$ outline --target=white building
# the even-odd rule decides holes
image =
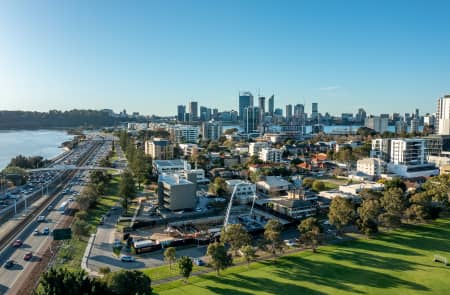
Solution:
[[[378,177],[383,173],[385,172],[386,163],[382,160],[377,158],[365,158],[357,161],[357,172],[359,172],[372,177]]]
[[[343,185],[339,186],[339,191],[348,194],[352,195],[356,195],[360,193],[361,191],[366,190],[382,191],[384,188],[384,184],[380,183],[372,182],[363,182],[363,183],[347,185]]]
[[[390,161],[390,153],[391,139],[387,138],[380,138],[376,139],[372,139],[372,146],[370,154],[370,157],[380,159],[386,162]]]
[[[207,140],[217,140],[221,137],[222,133],[222,123],[211,120],[213,121],[205,122],[202,125],[202,139]]]
[[[191,169],[191,166],[184,160],[176,159],[174,160],[154,160],[153,163],[153,171],[155,171],[159,174],[165,173],[168,174],[179,173],[183,171],[183,170],[187,170]]]
[[[191,155],[197,151],[199,151],[203,148],[199,148],[197,144],[189,143],[182,143],[178,145],[184,157],[185,156],[193,156]]]
[[[199,127],[197,126],[185,125],[174,125],[169,128],[169,132],[174,141],[178,143],[194,143],[198,141],[199,133]]]
[[[386,118],[378,116],[370,116],[365,119],[365,127],[372,129],[379,133],[383,133],[383,132],[387,131],[388,123],[388,118]]]
[[[274,197],[282,195],[286,195],[289,189],[293,187],[292,183],[279,176],[266,176],[265,180],[256,182],[257,194],[266,197]]]
[[[249,150],[248,148],[249,154],[250,156],[257,155],[259,156],[259,152],[264,148],[268,148],[269,146],[270,145],[266,142],[253,142],[249,144]]]
[[[404,139],[392,139],[391,142],[390,162],[388,164],[388,171],[403,177],[408,178],[425,177],[439,174],[439,170],[432,164],[427,163],[426,155],[425,151],[426,143],[425,139],[415,138]]]
[[[259,153],[259,159],[265,162],[269,162],[280,163],[282,158],[282,153],[284,152],[280,149],[270,148],[263,148]]]
[[[450,95],[445,95],[445,96],[438,99],[437,108],[436,118],[437,130],[439,135],[450,135]]]
[[[231,196],[236,186],[235,196],[234,196],[236,201],[240,204],[246,204],[252,202],[255,194],[256,194],[256,186],[255,184],[248,181],[246,181],[238,179],[233,179],[231,180],[226,180],[228,194],[229,193]]]

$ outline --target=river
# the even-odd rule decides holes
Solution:
[[[48,159],[53,158],[63,152],[61,145],[64,142],[73,139],[73,135],[68,135],[66,131],[54,130],[0,130],[0,170],[4,168],[10,161],[14,157],[20,154],[26,156],[41,156]]]

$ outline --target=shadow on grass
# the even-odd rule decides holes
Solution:
[[[276,263],[277,268],[272,271],[280,277],[291,280],[307,281],[319,285],[324,285],[329,287],[354,293],[364,293],[353,288],[349,284],[373,287],[376,288],[392,288],[403,287],[418,291],[425,291],[429,290],[427,287],[413,282],[400,279],[391,275],[380,272],[348,266],[331,262],[312,261],[294,256],[280,258]],[[390,268],[390,264],[384,266],[385,270]],[[351,260],[354,256],[345,258]]]
[[[286,282],[281,282],[268,278],[260,278],[250,277],[238,273],[225,276],[226,277],[209,276],[210,280],[218,284],[221,284],[235,288],[239,288],[240,290],[226,288],[222,288],[215,286],[205,286],[204,288],[218,294],[234,294],[238,295],[243,294],[254,294],[256,290],[271,294],[301,294],[322,295],[327,294],[322,292],[302,286],[296,285]]]

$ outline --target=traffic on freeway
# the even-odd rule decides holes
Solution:
[[[19,290],[22,283],[26,282],[34,265],[40,262],[43,255],[51,246],[53,229],[60,228],[67,218],[66,212],[76,200],[82,189],[89,179],[89,172],[84,170],[82,171],[74,172],[52,201],[47,204],[41,211],[36,213],[34,218],[21,230],[16,231],[9,244],[5,245],[0,251],[0,294],[12,294],[12,290]],[[84,161],[96,165],[100,155],[104,153],[107,142],[101,142]],[[88,141],[82,146],[93,147],[95,141]],[[77,152],[72,155],[78,154],[78,157],[82,157],[83,153]],[[83,149],[86,152],[90,149]],[[4,239],[1,235],[0,239]]]

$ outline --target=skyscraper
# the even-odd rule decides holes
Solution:
[[[356,121],[359,122],[364,122],[366,117],[366,112],[363,108],[359,108],[357,113],[356,116]]]
[[[239,116],[240,120],[243,120],[244,114],[244,109],[248,107],[252,107],[253,105],[253,96],[250,91],[246,91],[244,92],[240,92],[239,95]]]
[[[303,119],[304,117],[304,105],[302,104],[296,104],[294,107],[294,117],[297,119]]]
[[[259,105],[260,115],[260,119],[259,117],[260,122],[263,122],[264,121],[265,111],[265,97],[261,96],[259,98]]]
[[[182,121],[184,121],[185,117],[186,110],[186,106],[184,105],[178,105],[177,108],[177,120],[181,122]]]
[[[189,104],[189,116],[191,121],[194,121],[198,119],[198,102],[194,101],[191,101]]]
[[[268,100],[268,111],[270,116],[273,116],[274,112],[274,95],[272,95]]]
[[[438,134],[441,135],[450,135],[450,95],[445,95],[445,96],[438,99],[436,118],[436,122],[435,123],[437,126]]]
[[[287,105],[286,106],[286,113],[285,115],[287,120],[290,120],[292,117],[292,106],[293,105],[289,104]]]
[[[249,133],[258,132],[259,121],[260,115],[260,111],[258,107],[253,107],[251,106],[244,109],[243,122],[244,131],[245,133]]]
[[[318,121],[319,121],[318,104],[319,103],[312,103],[312,109],[311,118],[314,124],[319,123]]]

